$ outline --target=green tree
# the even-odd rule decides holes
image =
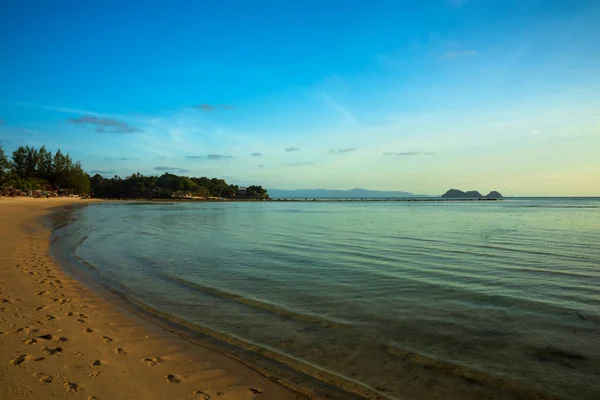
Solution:
[[[52,180],[57,187],[60,188],[66,187],[65,183],[65,175],[67,171],[66,164],[66,160],[63,154],[59,148],[53,157],[52,168]]]
[[[23,178],[27,176],[28,169],[27,160],[28,147],[21,146],[14,151],[13,150],[12,157],[12,163],[11,165],[12,173],[16,176]]]
[[[73,163],[68,171],[67,178],[67,187],[73,190],[75,194],[80,195],[87,195],[90,191],[90,179],[87,173],[83,170],[79,161],[73,165]]]
[[[12,165],[11,165],[13,174],[25,179],[38,178],[38,169],[39,153],[34,147],[24,146],[26,147],[21,146],[15,150],[12,155]]]
[[[48,151],[44,145],[39,150],[37,156],[37,174],[39,178],[50,182],[53,178],[53,159],[52,152]]]
[[[253,186],[248,186],[246,189],[246,197],[254,199],[264,199],[268,198],[268,195],[266,190],[261,187],[263,186],[259,186],[251,185]]]
[[[10,164],[5,154],[4,149],[2,144],[0,142],[0,184],[2,184],[8,177],[10,166]]]

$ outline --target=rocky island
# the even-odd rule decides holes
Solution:
[[[460,190],[456,189],[450,189],[445,193],[441,196],[442,198],[453,199],[501,199],[504,197],[500,193],[496,191],[492,191],[484,196],[480,192],[476,191],[470,191],[464,192]]]

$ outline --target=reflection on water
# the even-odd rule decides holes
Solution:
[[[534,199],[497,202],[441,203],[219,203],[154,204],[102,203],[75,211],[77,219],[66,228],[66,239],[76,244],[75,255],[98,270],[105,282],[143,303],[186,320],[257,343],[360,382],[391,397],[412,396],[442,396],[453,388],[452,377],[459,376],[474,384],[500,380],[508,387],[532,387],[570,398],[600,399],[600,200]]]

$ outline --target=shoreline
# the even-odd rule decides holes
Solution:
[[[235,358],[195,343],[112,302],[67,273],[50,254],[51,231],[40,221],[59,207],[93,203],[78,199],[2,198],[0,204],[0,320],[0,399],[49,399],[77,394],[77,398],[100,399],[251,399],[296,400],[321,397],[316,393],[300,393],[259,372]]]
[[[503,201],[507,198],[444,198],[438,197],[390,198],[282,198],[256,199],[217,198],[205,199],[207,198],[195,198],[176,197],[172,198],[152,198],[154,199],[142,198],[121,199],[115,198],[91,198],[92,201],[141,202],[157,203],[166,202],[211,203],[221,203],[225,202],[232,203],[250,203],[273,202],[467,202],[490,201]]]

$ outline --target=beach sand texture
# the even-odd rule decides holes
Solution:
[[[303,399],[307,397],[278,384],[242,363],[212,350],[194,344],[114,305],[63,272],[54,262],[49,253],[50,232],[39,220],[54,207],[82,201],[77,199],[58,199],[0,198],[0,399],[168,399]]]

